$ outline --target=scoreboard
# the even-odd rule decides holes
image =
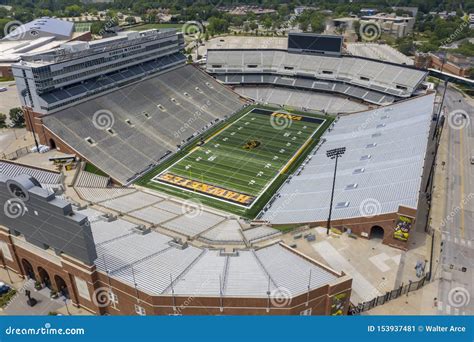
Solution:
[[[288,51],[293,52],[302,52],[323,54],[330,55],[340,55],[341,53],[343,40],[342,36],[332,35],[324,35],[308,33],[290,33],[288,37]]]

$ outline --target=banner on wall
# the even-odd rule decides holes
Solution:
[[[396,224],[394,231],[393,237],[398,240],[403,241],[407,241],[409,237],[409,233],[413,222],[413,219],[405,216],[400,215]]]
[[[336,316],[343,315],[345,306],[346,305],[347,293],[339,293],[341,294],[334,295],[332,299],[331,314],[332,316]]]

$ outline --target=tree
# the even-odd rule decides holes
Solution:
[[[91,24],[91,33],[97,35],[99,35],[105,28],[106,22],[102,21],[96,21]]]
[[[6,126],[6,115],[2,113],[0,113],[0,128],[5,128]]]
[[[468,77],[472,79],[474,79],[474,67],[471,67],[468,71]]]
[[[132,25],[136,23],[136,21],[135,17],[131,16],[127,16],[129,17],[126,17],[125,21],[130,25]]]
[[[67,16],[76,17],[81,15],[82,10],[81,6],[77,5],[70,5],[72,6],[67,6],[65,9],[65,13]]]
[[[17,107],[18,108],[14,108],[10,109],[9,113],[9,117],[12,124],[12,127],[17,128],[21,128],[25,126],[25,120],[24,113],[22,109]]]
[[[309,25],[307,21],[302,21],[301,23],[300,21],[299,28],[304,32],[306,32],[308,29]]]
[[[256,30],[258,29],[258,25],[256,21],[251,21],[249,25],[250,30],[254,31],[253,30],[257,31]]]
[[[267,30],[269,30],[272,26],[272,20],[268,15],[263,21],[263,27]]]
[[[209,21],[209,24],[207,28],[209,31],[211,35],[228,32],[229,23],[227,20],[219,18],[214,17],[210,17],[208,23]]]
[[[407,55],[411,55],[415,48],[414,45],[413,40],[409,38],[407,38],[400,40],[398,43],[398,50],[404,54]]]
[[[313,33],[322,33],[325,29],[325,18],[321,16],[313,16],[311,19],[311,29]]]

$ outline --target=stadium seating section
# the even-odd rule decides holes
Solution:
[[[242,107],[243,103],[238,95],[221,85],[211,77],[192,66],[182,66],[138,83],[130,85],[75,106],[44,117],[43,122],[46,127],[89,161],[120,183],[126,183],[140,172],[154,165],[189,140],[208,128],[214,123],[231,115]],[[107,111],[112,120],[109,129],[98,129],[97,122],[93,121],[94,114]]]
[[[154,295],[168,294],[233,297],[244,296],[267,297],[267,291],[272,291],[279,287],[284,287],[293,297],[308,290],[328,284],[337,279],[337,275],[301,257],[279,244],[274,244],[257,250],[253,249],[241,250],[235,253],[224,253],[220,250],[197,247],[189,245],[176,246],[170,237],[154,231],[144,234],[135,229],[136,225],[120,218],[110,222],[101,218],[101,212],[88,208],[79,212],[89,217],[94,240],[96,245],[98,257],[95,263],[99,270],[106,272],[110,277],[135,286],[139,290]]]
[[[282,105],[286,105],[297,108],[304,108],[331,114],[348,113],[366,110],[369,108],[366,104],[360,103],[344,97],[331,94],[320,93],[304,90],[289,89],[267,86],[239,86],[234,88],[235,91],[243,96],[248,97],[263,104]]]
[[[315,55],[307,55],[295,54],[282,50],[217,50],[209,49],[207,59],[207,70],[216,76],[222,82],[230,84],[267,84],[339,93],[377,104],[386,104],[391,103],[397,98],[410,97],[426,76],[426,72],[403,66],[350,56],[334,57]]]
[[[381,214],[398,212],[399,204],[416,210],[417,206],[433,110],[434,94],[430,94],[388,106],[369,111],[341,116],[329,132],[325,133],[325,141],[301,166],[275,196],[275,200],[262,213],[261,218],[276,224],[319,222],[326,220],[328,215],[333,175],[334,160],[326,157],[327,150],[346,146],[346,153],[339,159],[334,199],[333,219],[346,219],[364,216],[365,207],[369,213]]]

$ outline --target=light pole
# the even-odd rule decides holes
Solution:
[[[327,222],[327,235],[329,235],[330,229],[331,214],[332,214],[333,201],[335,185],[336,175],[337,170],[338,158],[344,154],[346,150],[346,147],[341,147],[339,148],[331,149],[326,152],[327,157],[331,159],[335,159],[335,164],[333,180],[331,196],[329,212],[329,214]]]

